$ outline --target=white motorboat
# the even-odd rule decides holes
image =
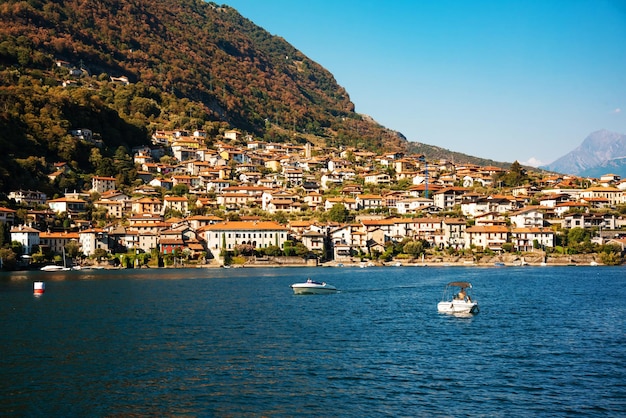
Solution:
[[[319,282],[309,279],[303,283],[295,283],[290,286],[293,290],[295,294],[325,294],[334,293],[339,290],[334,286],[323,282]]]
[[[441,302],[438,303],[438,310],[440,313],[459,314],[473,314],[478,313],[479,309],[478,303],[470,295],[472,287],[471,283],[458,281],[459,282],[451,282],[446,285]]]
[[[40,268],[41,271],[53,272],[62,271],[68,271],[71,269],[70,268],[62,266],[54,265],[47,265],[45,266]]]

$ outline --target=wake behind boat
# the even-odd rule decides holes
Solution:
[[[328,284],[324,282],[319,282],[309,279],[303,283],[295,283],[290,286],[293,290],[295,294],[299,295],[308,294],[326,294],[338,292],[335,286]]]
[[[470,282],[449,282],[445,288],[442,299],[438,304],[438,310],[440,313],[459,314],[473,314],[478,313],[479,309],[477,302],[473,300],[470,294],[472,287]]]

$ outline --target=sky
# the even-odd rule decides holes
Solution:
[[[548,164],[578,147],[590,133],[602,129],[626,134],[626,0],[399,0],[395,1],[345,0],[222,0],[245,17],[274,35],[279,36],[332,73],[338,83],[346,89],[358,112],[372,117],[383,126],[401,132],[408,140],[433,145],[479,157],[505,162],[515,161],[535,166]]]

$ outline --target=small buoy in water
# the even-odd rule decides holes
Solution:
[[[34,282],[34,294],[37,295],[42,295],[45,291],[45,283],[43,282]]]

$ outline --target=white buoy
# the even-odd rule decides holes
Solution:
[[[42,295],[45,291],[45,283],[40,281],[36,282],[34,282],[34,294],[37,295]]]

